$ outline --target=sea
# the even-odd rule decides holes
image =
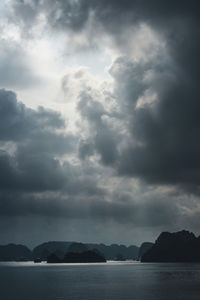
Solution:
[[[18,262],[0,263],[0,299],[3,300],[200,300],[200,264],[143,263],[131,261],[118,262],[108,261],[107,263],[85,264],[55,264],[24,262]]]

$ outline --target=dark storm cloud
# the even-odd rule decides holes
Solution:
[[[100,154],[104,164],[112,164],[118,160],[118,169],[120,174],[138,177],[152,183],[175,183],[186,186],[197,185],[200,173],[200,167],[198,155],[200,146],[198,140],[200,123],[198,115],[199,107],[199,94],[198,81],[200,68],[197,58],[200,51],[199,34],[199,1],[172,1],[164,3],[160,1],[59,1],[33,1],[29,4],[17,3],[15,7],[29,5],[33,11],[33,18],[41,11],[45,12],[49,25],[55,28],[77,31],[83,31],[91,12],[97,24],[118,41],[124,29],[130,26],[145,23],[161,34],[166,42],[169,59],[159,57],[159,61],[153,61],[147,66],[135,65],[128,60],[114,62],[119,64],[119,74],[113,74],[116,84],[116,91],[121,107],[127,107],[125,119],[128,119],[130,132],[133,140],[132,146],[127,146],[118,159],[117,149],[113,132],[109,133],[108,127],[103,127],[101,119],[103,113],[100,104],[96,104],[95,110],[82,100],[79,105],[79,109],[84,117],[87,116],[91,123],[96,124],[99,128],[93,136],[93,145]],[[136,109],[134,105],[148,87],[157,94],[157,102],[153,110],[147,106]],[[149,69],[154,71],[155,78],[146,87],[141,80]],[[23,18],[23,10],[20,10]]]
[[[104,197],[106,191],[102,188],[98,186],[95,171],[89,165],[85,168],[80,165],[70,163],[62,159],[62,155],[75,155],[78,139],[67,131],[64,121],[59,113],[40,107],[36,110],[28,108],[23,104],[17,100],[15,93],[5,90],[0,90],[0,140],[1,144],[0,157],[0,194],[1,211],[2,215],[25,215],[35,213],[42,215],[57,215],[59,210],[62,212],[66,205],[70,207],[73,203],[72,198],[76,204],[76,197],[99,197]],[[76,214],[80,214],[84,205],[84,201],[79,203],[79,208]],[[50,193],[54,192],[54,198]],[[70,215],[70,208],[67,215]],[[61,130],[62,134],[57,132]]]
[[[155,194],[151,192],[145,199],[132,188],[133,196],[122,195],[127,188],[127,184],[121,183],[115,193],[110,192],[109,177],[110,168],[101,167],[107,165],[117,172],[119,177],[134,177],[151,184],[164,186],[168,184],[178,186],[190,193],[199,193],[200,164],[199,155],[200,150],[199,83],[200,68],[198,58],[200,51],[199,1],[166,1],[150,0],[133,1],[121,0],[55,1],[51,0],[33,1],[13,1],[13,20],[21,25],[26,32],[35,25],[43,13],[50,29],[83,34],[92,38],[88,33],[87,23],[90,19],[101,43],[101,36],[108,35],[123,54],[111,65],[110,74],[114,80],[114,89],[113,98],[120,110],[120,115],[108,112],[100,102],[95,100],[88,92],[81,93],[77,109],[83,121],[88,123],[88,137],[80,139],[77,147],[75,136],[56,133],[56,130],[64,129],[64,123],[59,114],[42,109],[36,111],[30,110],[16,101],[14,94],[2,90],[0,100],[2,107],[0,111],[0,138],[2,142],[13,142],[16,147],[14,154],[2,148],[0,155],[0,168],[5,172],[0,174],[1,194],[1,213],[7,216],[34,215],[47,216],[48,220],[55,217],[82,219],[93,218],[96,223],[105,225],[108,220],[114,221],[117,229],[117,224],[129,224],[126,228],[150,226],[149,227],[169,228],[178,225],[182,227],[189,224],[198,227],[198,214],[189,213],[180,200],[178,195],[163,196],[164,192],[161,187]],[[134,61],[126,52],[128,45],[123,41],[131,39],[131,29],[137,30],[139,25],[146,23],[165,43],[165,52],[149,58],[147,52],[147,61]],[[80,162],[70,163],[61,163],[58,157],[65,154],[72,155],[73,149],[79,151]],[[89,169],[87,158],[97,154],[100,158],[100,166]],[[111,125],[113,120],[122,124],[122,130],[117,131],[115,127]],[[146,98],[153,98],[152,102],[139,105],[139,100]],[[194,215],[194,223],[190,222]],[[127,36],[126,29],[130,29]],[[137,201],[133,198],[137,195]]]
[[[111,165],[116,159],[118,155],[117,148],[117,139],[114,137],[118,135],[109,127],[109,126],[103,118],[105,116],[110,115],[104,108],[102,104],[92,99],[90,95],[83,91],[80,95],[78,106],[78,110],[83,118],[89,122],[93,143],[82,144],[83,142],[80,143],[79,152],[82,157],[88,156],[93,154],[94,150],[101,156],[101,160],[103,164],[107,165]]]
[[[168,205],[166,201],[162,201],[161,199],[142,202],[143,201],[135,201],[134,199],[130,199],[130,201],[108,201],[101,197],[103,195],[95,196],[95,202],[93,197],[86,197],[82,194],[77,197],[67,197],[60,193],[56,194],[52,193],[46,194],[37,194],[35,195],[16,193],[14,197],[12,193],[0,193],[0,215],[10,217],[21,217],[30,215],[41,216],[45,216],[49,218],[57,218],[78,219],[82,220],[87,219],[95,220],[100,223],[105,222],[113,222],[117,224],[122,224],[132,226],[141,227],[149,226],[154,227],[165,226],[169,226],[173,223],[175,224],[180,216],[179,210],[176,204]],[[124,196],[119,194],[119,198]]]
[[[102,156],[102,163],[115,165],[117,159],[118,170],[121,175],[135,176],[152,183],[174,183],[191,190],[191,186],[199,186],[200,167],[198,155],[200,145],[198,141],[200,123],[198,114],[199,108],[199,94],[198,81],[200,68],[197,59],[200,48],[199,37],[199,5],[197,1],[176,1],[165,3],[158,1],[82,1],[69,3],[68,1],[58,1],[56,5],[60,8],[60,16],[56,18],[56,10],[50,14],[54,25],[59,25],[66,29],[83,30],[90,11],[94,12],[96,21],[118,40],[123,28],[145,22],[165,38],[169,58],[160,57],[146,65],[134,64],[129,60],[122,58],[116,61],[113,68],[118,64],[119,75],[111,69],[111,73],[115,80],[116,90],[116,96],[122,109],[126,109],[126,118],[129,124],[128,130],[132,137],[132,141],[121,154],[118,159],[116,143],[112,142],[115,133],[109,134],[108,128],[103,128],[101,123],[102,111],[98,106],[95,112],[88,109],[87,103],[83,103],[81,110],[83,116],[87,115],[88,119],[93,125],[94,121],[100,128],[93,137],[93,144]],[[143,96],[147,88],[156,93],[157,99],[153,109],[148,105],[136,109],[136,104],[139,97]],[[152,78],[148,84],[141,81],[148,72],[152,72]],[[47,6],[51,3],[47,1]]]
[[[49,111],[41,107],[39,107],[37,111],[28,108],[22,103],[17,101],[15,92],[0,89],[0,112],[1,116],[0,121],[0,140],[9,141],[18,141],[28,139],[26,138],[34,137],[34,134],[41,134],[45,132],[47,135],[51,133],[51,129],[60,129],[64,128],[65,124],[59,113],[54,112],[49,110]]]
[[[79,157],[84,160],[85,158],[93,155],[94,153],[94,148],[93,141],[91,140],[81,140],[79,144]]]
[[[126,114],[129,119],[129,132],[131,132],[133,141],[132,146],[128,146],[121,154],[119,161],[119,170],[121,174],[128,174],[133,176],[137,176],[150,182],[159,183],[175,183],[183,185],[186,187],[192,184],[199,185],[200,166],[198,156],[200,145],[198,141],[200,122],[198,114],[199,108],[199,90],[196,77],[194,79],[188,76],[187,70],[177,66],[168,66],[163,69],[161,60],[160,64],[154,65],[149,70],[153,70],[152,74],[152,78],[143,90],[140,96],[142,96],[145,90],[149,89],[157,94],[157,100],[151,105],[146,105],[136,108],[134,105],[134,95],[138,96],[138,89],[141,85],[135,80],[133,85],[132,102],[129,101],[130,97],[129,95],[127,103],[130,114]],[[120,85],[120,79],[124,78],[124,70],[126,70],[122,62],[120,70],[120,78],[117,78],[117,91],[124,84]],[[131,84],[133,76],[132,75],[126,80],[126,84]],[[148,66],[143,71],[143,77],[148,71]],[[133,67],[133,73],[135,68]]]
[[[18,20],[23,21],[24,23],[36,21],[40,13],[45,13],[49,24],[53,27],[76,30],[82,30],[87,22],[91,12],[94,14],[96,19],[104,26],[114,32],[115,30],[117,33],[117,28],[128,25],[128,23],[139,22],[145,20],[145,22],[150,22],[162,24],[164,22],[174,20],[178,17],[181,18],[198,18],[199,6],[199,1],[183,1],[179,0],[173,1],[168,1],[168,3],[162,3],[158,0],[147,1],[147,0],[138,1],[122,0],[114,1],[116,0],[104,0],[100,1],[96,0],[79,1],[61,0],[58,1],[48,0],[43,1],[33,0],[31,1],[13,1],[13,5],[12,5],[15,16],[19,18]],[[119,20],[124,22],[122,24]]]
[[[65,218],[69,220],[75,219],[84,220],[91,219],[101,223],[111,221],[117,224],[131,224],[135,226],[151,226],[156,227],[162,224],[168,224],[177,218],[178,213],[178,209],[175,204],[171,206],[166,205],[166,201],[156,201],[151,199],[143,202],[139,201],[135,201],[131,194],[123,195],[123,185],[114,193],[103,187],[98,185],[99,170],[88,164],[84,165],[73,165],[68,162],[61,163],[55,157],[66,153],[70,154],[75,148],[75,137],[56,133],[56,130],[65,128],[64,122],[59,113],[41,108],[34,110],[30,109],[16,99],[16,94],[10,91],[0,90],[0,97],[1,143],[5,146],[0,153],[0,213],[2,217],[44,216],[48,219]],[[83,112],[86,119],[94,121],[94,128],[102,130],[105,125],[101,116],[106,113],[103,107],[85,103]],[[11,154],[7,142],[15,144],[15,148]],[[79,102],[79,109],[83,108]],[[99,118],[93,117],[97,115]]]
[[[0,184],[1,190],[19,190],[23,191],[28,190],[37,191],[52,190],[61,188],[64,184],[65,180],[65,172],[60,162],[56,157],[73,151],[75,146],[75,138],[71,135],[57,134],[56,130],[65,128],[65,124],[59,113],[45,109],[41,107],[36,110],[30,109],[20,102],[17,101],[15,93],[4,90],[0,90],[0,139],[2,147],[0,154],[0,167],[1,171],[0,178]],[[10,142],[14,150],[10,152],[9,145],[3,143]]]

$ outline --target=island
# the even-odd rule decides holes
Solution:
[[[41,244],[35,247],[32,252],[33,259],[39,258],[43,261],[47,261],[48,256],[54,253],[58,258],[62,260],[67,252],[84,252],[90,250],[94,250],[94,249],[100,253],[104,256],[106,260],[114,260],[120,256],[127,260],[136,260],[138,257],[138,252],[139,248],[137,246],[133,245],[128,246],[115,244],[107,245],[100,243],[101,244],[93,243],[86,243],[74,242],[54,241],[50,241]]]
[[[47,263],[93,263],[106,262],[106,260],[103,255],[93,250],[87,250],[89,251],[79,252],[67,252],[64,257],[63,259],[58,258],[55,253],[52,254],[47,257]]]
[[[141,262],[200,262],[200,237],[196,237],[193,233],[185,230],[173,233],[166,232],[162,232],[152,247],[143,254],[141,258]]]

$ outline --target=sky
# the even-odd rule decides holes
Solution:
[[[200,120],[199,113],[200,109],[199,88],[200,66],[199,58],[200,46],[199,1],[173,0],[165,1],[153,0],[5,0],[0,3],[0,192],[0,245],[12,242],[25,244],[32,247],[42,242],[52,240],[132,244],[139,245],[144,241],[154,241],[161,231],[175,231],[186,229],[200,235]]]

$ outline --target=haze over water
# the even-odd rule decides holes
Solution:
[[[169,264],[153,263],[145,264],[134,262],[112,262],[97,264],[67,264],[59,265],[35,264],[31,262],[29,263],[0,263],[0,281],[1,285],[0,294],[0,299],[5,300],[88,300],[128,300],[132,299],[145,300],[174,300],[199,300],[200,290],[200,264]]]

